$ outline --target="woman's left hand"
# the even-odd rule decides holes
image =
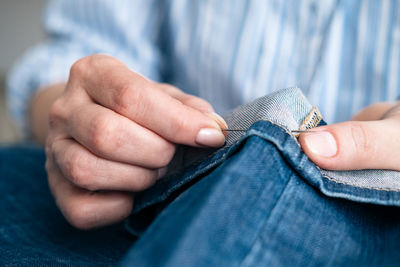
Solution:
[[[356,115],[351,121],[314,128],[311,133],[304,133],[300,135],[299,141],[305,153],[314,163],[322,168],[332,170],[380,169],[388,169],[400,171],[400,103],[379,103],[366,108]]]

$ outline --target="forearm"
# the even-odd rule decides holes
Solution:
[[[30,110],[30,119],[29,117],[30,126],[34,140],[41,144],[44,144],[46,139],[49,127],[48,120],[50,108],[52,104],[62,93],[65,87],[65,83],[61,84],[58,84],[47,87],[41,90],[36,94],[32,100]]]

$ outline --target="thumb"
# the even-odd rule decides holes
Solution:
[[[386,120],[359,122],[361,121],[352,121],[319,127],[308,133],[301,134],[299,138],[300,145],[308,157],[317,165],[323,168],[333,170],[377,169],[385,169],[400,170],[400,142],[399,133],[400,127],[399,122],[393,119],[384,119]]]

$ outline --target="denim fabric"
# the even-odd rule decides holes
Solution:
[[[0,147],[0,266],[115,266],[135,240],[125,230],[123,224],[119,224],[109,227],[92,231],[79,231],[68,224],[63,217],[56,206],[48,188],[45,169],[44,170],[45,156],[42,149],[31,145]]]
[[[227,159],[228,155],[227,151],[249,133],[235,132],[229,132],[225,146],[216,151],[186,147],[180,147],[170,167],[171,171],[153,187],[137,195],[132,217],[128,220],[127,225],[128,230],[135,235],[140,235],[160,211],[189,186],[197,181],[202,174],[214,168]],[[394,206],[400,206],[400,172],[387,170],[369,170],[335,171],[324,170],[317,167],[321,175],[316,176],[305,176],[309,183],[318,189],[327,196],[374,204]],[[239,107],[223,116],[231,129],[247,129],[257,121],[268,121],[280,127],[289,135],[293,137],[291,130],[311,128],[306,123],[309,116],[313,111],[313,107],[307,100],[299,88],[287,88],[276,92]]]
[[[321,172],[303,153],[296,140],[282,128],[270,122],[261,121],[253,124],[243,137],[230,147],[220,151],[190,171],[200,180],[181,194],[165,208],[134,245],[123,261],[122,266],[398,266],[400,262],[400,208],[381,206],[328,197],[318,190],[316,181],[324,181]],[[204,165],[212,166],[205,171]],[[216,165],[218,158],[222,160]]]
[[[324,177],[313,182],[324,194],[335,197],[339,197],[357,201],[378,204],[400,206],[400,172],[389,170],[362,170],[340,171],[332,171],[321,169],[320,170]],[[306,116],[312,111],[312,106],[308,101],[299,88],[290,88],[279,90],[272,94],[258,99],[251,103],[239,107],[227,114],[225,118],[230,128],[246,129],[251,125],[257,121],[263,120],[270,121],[284,128],[290,135],[290,130],[303,129],[302,125]],[[234,132],[228,136],[227,145],[234,143],[240,137],[238,132]]]
[[[45,177],[43,151],[35,147],[8,147],[0,149],[0,209],[2,216],[0,220],[0,264],[29,265],[114,265],[133,244],[121,265],[150,266],[212,265],[233,266],[303,266],[336,265],[395,266],[400,264],[400,226],[400,211],[398,207],[400,199],[395,182],[398,172],[379,170],[332,172],[321,170],[308,160],[290,130],[308,127],[310,114],[314,114],[312,107],[296,87],[279,91],[235,110],[225,116],[230,127],[249,129],[244,133],[230,132],[225,146],[217,150],[209,150],[180,147],[170,167],[170,172],[153,187],[137,195],[132,215],[126,222],[127,230],[141,237],[136,241],[118,225],[99,230],[84,232],[73,229],[62,217],[49,194]],[[381,189],[374,187],[374,183],[378,183]]]

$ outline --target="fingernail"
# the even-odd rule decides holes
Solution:
[[[213,128],[202,128],[198,133],[195,142],[200,145],[214,147],[223,145],[225,141],[225,137],[221,131]]]
[[[324,131],[314,131],[316,132],[309,133],[304,135],[304,138],[305,144],[310,151],[314,154],[325,157],[331,157],[337,154],[337,144],[335,139],[331,133]]]
[[[227,129],[228,127],[227,123],[225,121],[221,116],[214,112],[209,112],[205,114],[212,119],[217,122],[220,127],[220,128]]]
[[[163,168],[158,169],[158,173],[157,180],[163,178],[167,172],[167,167],[163,167]]]

